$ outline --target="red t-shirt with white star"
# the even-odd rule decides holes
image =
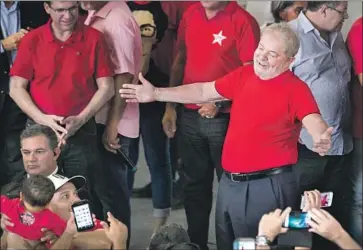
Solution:
[[[241,7],[234,1],[230,1],[222,11],[218,12],[216,16],[211,19],[207,19],[204,7],[199,3],[190,6],[184,14],[178,30],[178,38],[177,47],[184,43],[186,47],[186,55],[187,59],[185,67],[183,84],[213,81],[231,72],[244,63],[252,61],[254,52],[258,45],[260,37],[260,29],[257,22],[254,17]],[[198,105],[189,104],[185,107],[193,109],[199,109]]]

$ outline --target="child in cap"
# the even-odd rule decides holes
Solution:
[[[59,237],[62,235],[66,227],[66,222],[57,215],[48,209],[49,204],[55,192],[55,187],[52,181],[46,177],[38,175],[28,177],[23,183],[20,194],[20,198],[10,199],[5,196],[1,195],[1,213],[9,217],[14,225],[13,227],[7,227],[7,233],[12,233],[18,235],[20,240],[8,240],[7,245],[8,248],[16,249],[34,247],[40,243],[43,236],[41,229],[46,228],[51,231]]]

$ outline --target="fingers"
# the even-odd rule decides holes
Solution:
[[[104,230],[107,232],[109,231],[109,225],[105,222],[103,221],[100,223]]]
[[[143,77],[142,73],[139,73],[139,79],[142,84],[149,84],[147,83],[151,84]]]
[[[115,220],[117,219],[113,216],[111,212],[107,212],[108,220],[110,223],[117,221]]]
[[[138,100],[134,98],[125,98],[127,103],[138,103]]]
[[[64,117],[53,115],[51,116],[53,120],[60,122],[64,120]]]
[[[123,84],[122,86],[123,88],[119,90],[119,93],[124,94],[128,94],[135,93],[136,90],[140,88],[140,85],[130,84]]]
[[[320,212],[322,211],[314,208],[310,211],[310,216],[312,219],[313,220],[319,224],[323,222],[326,218],[324,214]]]
[[[322,209],[320,211],[325,217],[327,219],[333,218],[331,214],[328,212]]]
[[[287,232],[288,230],[288,228],[281,228],[280,233],[281,234],[283,234]]]
[[[29,31],[25,29],[20,29],[19,32],[20,33],[24,35],[28,33]]]
[[[323,134],[322,136],[325,137],[330,137],[332,135],[334,128],[333,127],[329,127]]]
[[[280,219],[283,221],[285,221],[286,217],[290,214],[292,210],[291,207],[287,207],[282,213],[280,216]]]

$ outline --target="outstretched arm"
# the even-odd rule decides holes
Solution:
[[[226,99],[218,93],[215,87],[215,81],[211,82],[199,83],[190,84],[176,87],[168,88],[156,88],[140,74],[139,77],[141,84],[142,85],[124,84],[122,89],[120,91],[121,97],[127,99],[126,102],[137,102],[144,103],[156,101],[164,102],[187,103],[201,103],[212,102],[224,100]]]

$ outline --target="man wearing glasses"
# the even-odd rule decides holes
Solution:
[[[51,127],[63,144],[62,153],[58,160],[58,166],[66,176],[82,175],[88,178],[88,188],[92,186],[97,192],[102,174],[100,167],[96,142],[97,138],[96,125],[93,117],[105,103],[111,99],[114,94],[113,75],[113,68],[108,55],[108,47],[101,32],[77,22],[79,14],[79,7],[77,1],[51,1],[43,3],[45,10],[51,17],[48,23],[34,30],[25,36],[20,45],[16,59],[10,73],[11,77],[10,84],[10,96],[29,118],[28,124],[36,123]],[[97,182],[90,178],[90,173],[98,175]],[[86,191],[79,194],[83,199],[89,196]]]
[[[331,212],[335,217],[339,218],[337,213],[339,202],[343,172],[348,165],[349,155],[353,147],[350,129],[351,119],[350,121],[351,107],[349,89],[351,62],[342,35],[340,31],[344,22],[348,18],[346,1],[308,1],[306,13],[301,12],[297,19],[290,22],[291,27],[296,31],[300,39],[300,48],[291,67],[292,71],[309,86],[319,107],[322,116],[329,126],[334,128],[332,136],[332,148],[325,157],[313,152],[313,140],[304,127],[301,132],[298,145],[299,153],[299,160],[294,168],[301,192],[309,190],[317,189],[323,192],[330,191],[334,192],[334,201]],[[328,247],[321,247],[318,249],[328,249]]]

